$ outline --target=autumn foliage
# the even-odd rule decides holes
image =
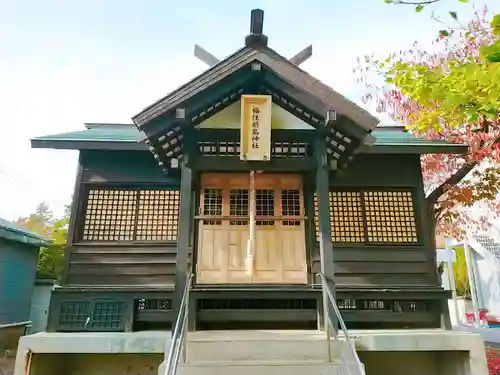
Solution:
[[[500,185],[500,65],[492,56],[500,45],[500,30],[499,15],[494,16],[485,10],[475,14],[472,20],[463,26],[459,23],[455,12],[449,12],[458,25],[441,31],[434,42],[432,50],[425,50],[416,43],[410,49],[392,54],[384,60],[378,60],[372,55],[359,60],[359,66],[355,69],[360,81],[367,89],[363,100],[376,103],[377,111],[386,114],[399,123],[405,124],[411,133],[427,138],[468,145],[468,153],[464,155],[429,154],[422,156],[422,169],[430,207],[434,209],[438,232],[458,238],[462,237],[465,230],[473,224],[483,226],[487,223],[486,218],[473,218],[464,210],[478,203],[495,215],[500,214],[500,203],[497,197]]]
[[[491,349],[487,348],[486,352],[487,360],[488,365],[489,375],[500,375],[500,352],[496,349]]]

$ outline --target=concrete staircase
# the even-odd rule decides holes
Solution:
[[[187,363],[180,363],[178,375],[256,375],[274,375],[279,372],[289,375],[349,375],[343,364],[341,354],[343,352],[352,375],[357,375],[354,359],[350,358],[347,343],[342,340],[331,342],[332,362],[329,361],[327,340],[324,333],[316,331],[214,331],[196,332],[188,334]],[[162,369],[165,366],[160,366],[159,375],[163,375]]]

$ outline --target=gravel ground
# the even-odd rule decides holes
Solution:
[[[0,375],[12,375],[14,371],[14,368],[15,358],[0,358]]]
[[[486,342],[488,343],[485,343],[486,350],[489,355],[488,362],[489,371],[489,375],[500,375],[500,372],[498,358],[500,358],[500,344],[496,343],[492,343]]]

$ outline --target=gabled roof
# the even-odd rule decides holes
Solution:
[[[203,153],[205,149],[200,149],[199,133],[195,133],[199,124],[240,100],[243,94],[266,95],[272,96],[272,102],[318,131],[310,134],[325,138],[327,158],[332,165],[340,164],[343,169],[356,153],[465,153],[468,146],[452,144],[447,142],[422,140],[400,131],[374,130],[378,123],[378,119],[267,46],[267,37],[262,33],[263,11],[255,8],[252,12],[250,33],[245,39],[245,46],[203,73],[146,108],[133,117],[134,124],[142,134],[141,139],[130,125],[92,125],[85,131],[42,137],[32,140],[32,147],[48,147],[74,149],[140,150],[148,149],[164,172],[168,173],[170,169],[179,167],[179,162],[188,164],[196,158],[185,158],[186,154]],[[239,141],[234,138],[235,151]],[[281,135],[276,129],[275,136]]]
[[[342,115],[350,119],[369,132],[379,123],[378,119],[331,88],[309,74],[267,46],[254,47],[246,46],[227,58],[143,110],[132,118],[134,122],[139,128],[165,114],[185,105],[185,102],[209,87],[229,77],[233,74],[255,62],[261,63],[264,69],[270,72],[289,86],[288,93],[293,95],[297,101],[301,102],[319,117],[323,118],[327,110],[335,110],[338,115]]]
[[[197,146],[193,143],[188,145],[192,129],[208,118],[215,115],[247,94],[271,96],[273,102],[318,130],[318,134],[325,138],[327,158],[336,165],[341,160],[344,167],[355,153],[373,145],[374,137],[370,134],[378,123],[378,119],[331,88],[302,70],[295,64],[268,47],[267,38],[262,32],[264,13],[261,9],[253,9],[251,13],[251,23],[250,32],[245,39],[245,46],[233,54],[171,93],[149,106],[133,117],[133,121],[144,134],[144,139],[161,169],[167,173],[172,168],[178,168],[180,162],[189,164],[185,154],[191,154]]]
[[[140,131],[132,124],[84,124],[88,128],[84,130],[37,137],[31,141],[34,148],[47,148],[81,150],[149,150],[146,144],[137,142],[141,135]],[[363,149],[362,153],[443,153],[450,154],[467,152],[467,145],[454,144],[443,140],[433,140],[416,137],[404,131],[403,127],[387,127],[379,126],[372,133],[376,138],[374,147]]]
[[[0,218],[0,239],[4,239],[16,242],[32,245],[38,247],[49,246],[52,241],[36,233],[30,231],[18,225],[8,221]]]

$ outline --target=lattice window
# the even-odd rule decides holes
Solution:
[[[95,302],[94,309],[91,320],[92,328],[107,329],[116,329],[120,328],[121,323],[123,316],[125,308],[125,303],[121,302]]]
[[[275,214],[275,201],[274,190],[266,189],[256,189],[256,216],[260,217],[264,216],[268,216],[273,217]],[[265,220],[261,219],[256,221],[256,225],[266,226],[270,226],[274,225],[274,220]]]
[[[136,310],[140,311],[147,310],[171,310],[172,308],[172,302],[170,299],[156,298],[145,298],[147,299],[142,299],[136,300]]]
[[[230,190],[230,216],[234,216],[247,217],[249,214],[249,190],[243,189],[237,189],[233,190]],[[247,225],[249,220],[245,220],[240,218],[235,220],[230,220],[230,225]]]
[[[368,242],[375,242],[400,243],[413,243],[417,242],[417,233],[412,194],[408,191],[387,192],[377,191],[364,191],[364,200],[366,215]]]
[[[331,191],[329,195],[331,231],[333,241],[337,243],[380,243],[403,244],[418,243],[418,236],[412,191],[391,191],[359,190],[357,191]],[[319,227],[317,211],[317,195],[314,196],[315,215],[316,237],[319,241]]]
[[[333,241],[339,243],[360,243],[365,242],[364,219],[361,198],[359,192],[353,192],[344,191],[340,192],[329,192],[330,220],[331,232]],[[316,238],[319,242],[319,238],[318,205],[317,196],[315,193],[314,198],[315,217]]]
[[[311,146],[309,142],[305,141],[273,141],[271,143],[271,153],[272,157],[282,158],[287,157],[304,157],[311,154]],[[201,154],[205,156],[238,156],[240,153],[240,142],[236,140],[232,140],[228,141],[204,141],[198,142],[198,149]]]
[[[272,156],[277,157],[304,157],[308,155],[308,149],[309,143],[304,141],[273,141],[271,148]]]
[[[338,300],[339,309],[344,310],[387,311],[397,313],[407,313],[427,311],[429,310],[429,305],[428,301],[422,300],[415,301],[407,300],[396,300],[388,299],[384,300],[368,299],[350,299],[347,298]]]
[[[203,216],[222,216],[222,189],[205,188],[203,195]],[[203,224],[210,225],[221,225],[221,220],[215,219],[208,219],[203,221]]]
[[[295,189],[288,189],[286,190],[282,190],[281,192],[282,216],[301,216],[301,195],[299,190]],[[300,220],[284,220],[283,223],[284,226],[296,226],[300,225]]]
[[[106,189],[96,188],[89,190],[81,238],[84,241],[175,241],[177,237],[177,231],[180,199],[179,190],[155,189]]]
[[[339,309],[343,309],[348,310],[346,309],[352,310],[357,309],[357,301],[356,299],[352,299],[346,298],[344,299],[339,299],[338,301],[338,305]]]
[[[90,314],[91,302],[62,302],[60,306],[59,325],[68,327],[69,328],[84,328],[86,321]]]
[[[89,191],[83,234],[83,240],[90,241],[128,241],[133,240],[133,229],[136,218],[137,191],[132,190],[106,189],[93,189]]]
[[[343,192],[330,192],[329,197],[331,216],[332,237],[334,242],[360,243],[365,241],[364,225],[362,204],[360,194],[357,192],[341,191]]]
[[[177,240],[178,221],[180,198],[180,192],[177,190],[148,190],[139,192],[139,197],[136,240],[151,241],[173,241]]]

